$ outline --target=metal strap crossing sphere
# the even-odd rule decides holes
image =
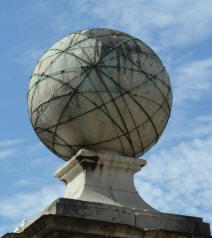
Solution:
[[[109,29],[92,29],[78,32],[68,35],[56,43],[45,52],[37,64],[32,74],[29,86],[28,97],[28,109],[32,124],[38,136],[45,145],[57,155],[65,160],[69,160],[76,152],[82,148],[94,150],[111,150],[129,156],[138,157],[151,148],[158,140],[166,125],[170,115],[172,96],[169,77],[161,61],[154,51],[141,41],[125,33]]]

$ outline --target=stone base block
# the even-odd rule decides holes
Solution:
[[[35,238],[46,238],[50,237],[57,238],[76,237],[80,238],[89,237],[116,237],[131,238],[144,237],[149,238],[158,237],[156,238],[171,237],[206,237],[210,237],[210,228],[209,224],[203,222],[201,218],[184,216],[164,213],[152,212],[142,210],[91,202],[63,198],[59,198],[36,217],[27,223],[26,224],[19,233],[13,233],[7,234],[2,238]]]
[[[80,219],[60,216],[54,215],[43,215],[34,223],[21,233],[9,233],[1,238],[104,238],[108,237],[113,238],[212,238],[209,236],[205,236],[186,233],[157,230],[143,230],[133,227],[127,225],[95,221],[84,219]]]

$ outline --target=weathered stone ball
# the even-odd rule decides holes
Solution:
[[[82,148],[94,150],[108,150],[117,152],[127,156],[138,157],[148,150],[157,142],[163,131],[169,118],[172,102],[172,95],[169,77],[161,61],[154,51],[141,41],[125,33],[109,29],[90,29],[70,34],[57,42],[45,52],[37,64],[31,76],[28,93],[28,109],[32,124],[39,138],[51,151],[63,159],[68,160],[78,151]]]

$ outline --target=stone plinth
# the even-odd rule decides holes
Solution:
[[[132,208],[136,208],[153,211],[156,211],[141,198],[135,188],[134,183],[134,174],[139,171],[142,167],[146,165],[146,161],[142,159],[138,159],[131,157],[123,156],[117,153],[106,151],[96,152],[88,150],[82,149],[69,161],[60,168],[55,174],[55,176],[66,183],[66,191],[65,198],[84,200],[83,201],[97,202],[119,206],[122,206]]]

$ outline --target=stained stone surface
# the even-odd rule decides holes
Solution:
[[[55,176],[66,184],[66,191],[65,196],[66,198],[83,200],[83,201],[96,202],[124,207],[144,209],[151,211],[157,211],[146,203],[139,195],[134,186],[134,174],[139,171],[142,167],[146,165],[146,160],[123,156],[114,152],[105,151],[99,152],[83,149],[82,149],[60,168],[56,171]]]
[[[115,151],[127,156],[138,157],[148,150],[157,142],[163,131],[169,118],[172,102],[172,94],[168,75],[161,61],[154,51],[141,41],[125,33],[109,29],[90,29],[70,34],[57,42],[45,52],[37,64],[31,76],[28,93],[28,109],[32,124],[38,136],[45,145],[57,155],[67,161],[82,148],[94,150],[108,150]]]
[[[145,230],[141,229],[131,226],[122,224],[118,224],[93,220],[79,219],[75,219],[67,217],[62,216],[48,215],[44,215],[22,233],[9,233],[1,238],[110,238],[172,238],[212,238],[208,235],[200,235],[195,232],[191,233],[177,232],[172,231],[156,230]]]
[[[150,212],[137,209],[132,209],[125,207],[121,207],[104,204],[63,198],[59,198],[36,217],[27,223],[23,229],[18,233],[7,234],[2,238],[30,238],[34,237],[39,238],[56,237],[54,238],[87,237],[114,237],[139,238],[143,237],[150,238],[164,238],[171,237],[175,238],[194,237],[210,237],[210,228],[209,224],[203,222],[201,218],[162,213]]]

